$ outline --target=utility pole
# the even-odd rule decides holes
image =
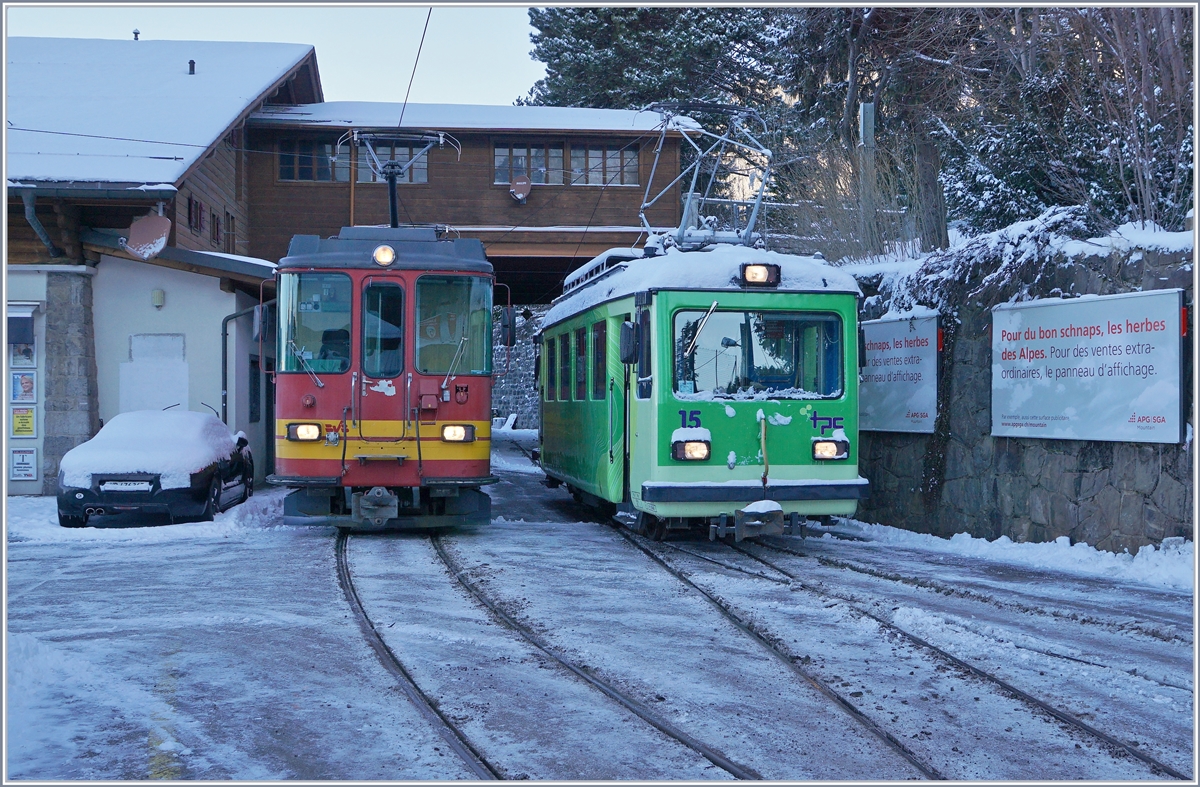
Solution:
[[[859,143],[860,203],[859,232],[865,251],[872,256],[882,251],[876,219],[876,203],[875,147],[874,132],[875,108],[874,102],[866,102],[859,105]]]

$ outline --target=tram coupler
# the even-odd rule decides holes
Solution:
[[[352,498],[351,517],[354,521],[382,526],[387,520],[398,517],[399,509],[399,498],[383,487],[377,486],[364,493],[353,493]]]

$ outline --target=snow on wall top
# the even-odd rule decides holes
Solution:
[[[409,103],[403,110],[403,128],[411,130],[496,130],[650,132],[658,128],[662,120],[658,112],[627,110],[532,106],[429,104]],[[400,121],[403,104],[382,102],[326,102],[317,104],[266,108],[251,114],[251,122],[257,125],[308,125],[339,128],[395,128]],[[691,118],[675,117],[673,123],[689,130],[700,127]]]
[[[607,273],[596,277],[592,282],[556,299],[542,322],[542,327],[548,327],[574,314],[604,302],[649,289],[689,289],[746,291],[738,282],[741,263],[780,264],[781,280],[779,287],[768,290],[862,294],[854,277],[830,265],[822,259],[787,254],[727,244],[719,244],[702,251],[682,251],[675,247],[668,248],[664,255],[619,262]],[[602,254],[566,277],[569,282],[581,271],[611,255],[634,255],[642,252],[632,249],[613,249]]]
[[[222,421],[212,414],[173,410],[164,411],[146,410],[121,413],[109,420],[92,439],[68,451],[59,464],[65,486],[83,488],[91,487],[91,474],[122,473],[159,473],[161,489],[188,487],[190,483],[190,474],[231,455],[235,448],[234,438]]]
[[[187,41],[146,41],[12,37],[7,39],[6,81],[8,134],[6,178],[16,181],[82,181],[156,183],[174,183],[254,100],[313,51],[313,46],[294,44]],[[196,61],[195,75],[189,75],[189,59]]]

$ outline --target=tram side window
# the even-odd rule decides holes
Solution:
[[[587,399],[587,372],[588,368],[587,337],[587,328],[578,328],[575,332],[575,400],[580,401]]]
[[[650,398],[652,391],[652,352],[650,310],[643,310],[638,313],[638,326],[639,326],[637,398],[642,399]]]
[[[607,376],[606,353],[606,322],[602,320],[592,325],[592,399],[597,400],[605,400]]]
[[[280,276],[278,299],[280,320],[279,372],[342,373],[350,367],[351,283],[348,275],[337,273],[285,273]]]
[[[363,318],[362,369],[365,376],[376,378],[388,378],[397,376],[402,370],[403,308],[404,293],[400,287],[392,283],[372,283],[363,292]]]
[[[571,370],[570,343],[570,333],[559,336],[559,399],[565,401],[570,400]]]
[[[552,338],[546,338],[544,343],[546,349],[545,353],[546,363],[546,400],[553,401],[556,397],[557,373],[556,360],[556,341]]]

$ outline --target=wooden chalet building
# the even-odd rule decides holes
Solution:
[[[373,171],[364,137],[370,135],[376,160],[408,160],[425,146],[411,137],[425,133],[445,134],[445,140],[415,162],[398,184],[399,222],[446,225],[461,236],[480,238],[500,280],[511,288],[515,303],[547,302],[559,293],[565,273],[607,248],[632,245],[642,235],[638,212],[653,170],[660,118],[656,113],[578,108],[329,102],[306,105],[269,104],[248,116],[246,138],[252,151],[248,175],[251,198],[249,253],[269,260],[284,256],[291,235],[302,232],[331,236],[345,225],[388,223],[389,209],[386,184]],[[657,194],[678,175],[680,134],[668,133],[651,194]],[[681,217],[680,190],[677,184],[647,212],[652,227],[674,227]],[[519,201],[509,192],[515,179],[523,174],[532,183],[528,197]]]

